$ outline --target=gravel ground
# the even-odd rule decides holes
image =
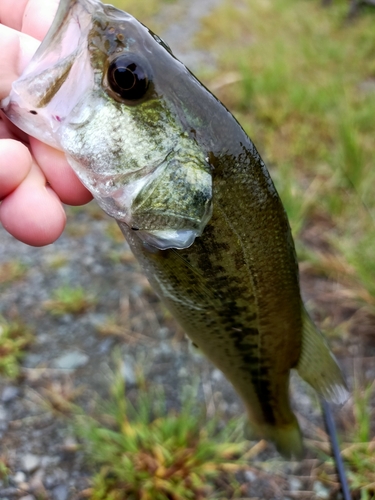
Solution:
[[[182,387],[195,384],[198,377],[197,404],[206,405],[210,412],[220,412],[228,417],[242,414],[243,406],[219,371],[191,349],[178,326],[168,315],[148,284],[115,224],[93,205],[69,215],[68,230],[54,245],[39,249],[30,248],[18,242],[1,229],[0,265],[12,261],[22,262],[26,267],[25,275],[1,288],[0,313],[8,318],[21,319],[33,331],[35,338],[23,362],[22,378],[16,383],[0,378],[0,429],[1,451],[6,453],[12,473],[9,482],[0,482],[0,500],[13,499],[35,500],[39,498],[62,500],[81,498],[80,493],[88,487],[90,474],[82,454],[75,446],[76,442],[68,421],[48,405],[50,391],[69,396],[76,389],[84,389],[77,401],[89,411],[91,402],[99,396],[105,399],[108,394],[113,348],[120,348],[124,362],[124,375],[128,389],[136,389],[136,368],[141,365],[146,378],[164,387],[168,406],[178,406]],[[295,492],[305,488],[310,491],[313,486],[306,470],[315,463],[312,457],[305,460],[303,465],[280,461],[270,445],[257,458],[253,472],[249,471],[242,478],[249,488],[249,496],[256,498],[285,498],[284,491]],[[45,308],[55,289],[63,285],[80,286],[96,301],[87,311],[77,315],[69,314],[54,316]],[[321,427],[319,409],[308,388],[296,379],[294,383],[295,403],[306,437],[315,438],[316,427]],[[256,469],[260,462],[270,458],[274,461],[263,471]]]
[[[9,481],[0,481],[0,500],[35,500],[39,498],[55,500],[78,499],[89,484],[90,474],[81,451],[77,451],[75,439],[67,420],[62,419],[46,405],[49,391],[68,394],[78,388],[83,389],[77,401],[89,410],[91,402],[98,396],[107,397],[113,348],[120,347],[125,364],[124,375],[128,388],[136,387],[136,366],[142,365],[145,377],[164,386],[168,405],[177,405],[182,386],[200,381],[196,402],[208,405],[211,411],[220,411],[229,416],[242,414],[243,406],[219,372],[191,350],[180,328],[168,314],[150,288],[115,224],[92,203],[84,209],[70,209],[67,230],[54,245],[38,249],[29,247],[16,241],[1,228],[0,265],[16,261],[25,266],[25,271],[19,278],[0,285],[0,313],[8,318],[20,319],[33,331],[35,338],[23,362],[22,377],[16,383],[0,378],[0,455],[5,452],[12,472]],[[281,461],[270,445],[257,456],[252,468],[241,477],[250,499],[318,498],[337,498],[334,488],[329,489],[316,479],[314,471],[320,462],[308,451],[306,459],[298,463]],[[215,64],[207,53],[191,49],[189,42],[198,26],[199,16],[206,14],[218,1],[214,0],[205,3],[196,0],[192,2],[181,1],[160,16],[169,28],[162,34],[175,51],[194,71],[202,64]],[[296,410],[305,436],[314,440],[324,435],[318,403],[305,384],[296,379],[292,383]],[[55,290],[63,285],[82,287],[93,302],[82,314],[52,315],[45,306]],[[302,281],[305,297],[327,309],[334,300],[334,285],[304,273]],[[350,338],[344,348],[342,343],[335,344],[336,352],[345,356],[343,362],[351,384],[352,363],[347,354],[360,355],[355,337]],[[372,377],[371,357],[361,362],[361,371]],[[372,339],[366,344],[367,356],[375,355],[374,343]],[[344,408],[336,415],[341,422],[348,419],[349,411]],[[340,314],[350,314],[347,310],[340,309]]]

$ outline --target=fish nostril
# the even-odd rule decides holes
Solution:
[[[30,110],[29,112],[34,115],[37,115],[37,111],[33,110]]]

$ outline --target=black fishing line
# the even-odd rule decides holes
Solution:
[[[343,496],[343,500],[351,500],[351,496],[348,484],[344,465],[341,454],[337,436],[336,427],[331,409],[328,403],[323,399],[321,399],[321,403],[326,429],[330,439],[331,447],[337,473],[341,487],[342,494]]]

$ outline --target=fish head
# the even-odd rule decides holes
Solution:
[[[61,0],[53,25],[21,77],[13,84],[10,96],[2,102],[3,111],[16,125],[27,133],[63,151],[77,175],[107,213],[132,228],[144,242],[159,249],[188,247],[201,235],[212,214],[212,167],[209,161],[209,153],[196,139],[196,128],[202,126],[200,117],[192,113],[186,99],[194,99],[196,109],[200,94],[200,84],[173,55],[169,47],[156,35],[130,15],[96,0]]]

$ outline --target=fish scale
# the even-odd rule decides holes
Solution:
[[[294,368],[323,398],[342,403],[348,395],[341,372],[326,342],[309,317],[301,300],[296,253],[287,217],[267,169],[250,139],[228,110],[173,55],[169,47],[156,35],[128,14],[96,0],[61,0],[52,27],[20,79],[14,82],[10,96],[1,103],[8,118],[27,133],[65,152],[68,162],[104,210],[116,219],[132,250],[140,262],[150,282],[194,343],[224,373],[244,402],[252,429],[259,436],[272,440],[286,457],[302,454],[301,432],[289,401],[289,373]]]
[[[258,412],[254,412],[254,405],[248,409],[253,415],[251,421],[259,426],[264,424],[280,426],[295,420],[289,405],[288,391],[289,369],[297,364],[300,347],[300,336],[294,334],[287,344],[288,357],[281,362],[282,368],[278,370],[277,363],[280,353],[269,345],[262,351],[262,333],[259,328],[258,310],[245,255],[242,249],[244,242],[239,240],[237,248],[232,242],[231,250],[239,255],[235,260],[228,254],[226,241],[234,241],[230,226],[221,220],[222,214],[216,210],[203,235],[193,246],[185,250],[170,250],[152,253],[150,270],[150,254],[145,253],[128,232],[124,235],[133,242],[132,248],[138,259],[142,253],[150,281],[163,297],[162,283],[168,283],[173,289],[174,294],[169,294],[167,301],[169,306],[183,325],[193,341],[205,354],[217,364],[240,392],[254,392],[262,405]],[[203,312],[191,311],[183,303],[199,303]],[[233,365],[237,366],[235,380],[232,380]],[[205,289],[204,295],[195,293],[195,287],[199,290]],[[217,359],[223,357],[221,352],[224,346],[225,359]],[[153,284],[153,276],[157,276],[157,282]],[[215,168],[215,179],[220,170]],[[222,240],[225,251],[220,249]],[[294,359],[289,353],[295,351]],[[185,284],[186,275],[189,286]],[[222,230],[226,227],[229,234]],[[126,226],[120,225],[126,231]]]

